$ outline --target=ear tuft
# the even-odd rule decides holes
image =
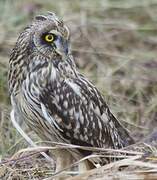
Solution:
[[[49,11],[46,13],[50,16],[56,16],[55,13]]]
[[[38,15],[34,18],[36,19],[34,20],[43,21],[47,20],[47,17],[43,15]]]

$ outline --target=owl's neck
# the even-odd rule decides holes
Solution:
[[[73,60],[72,56],[67,56],[67,59],[63,61],[64,60],[57,60],[53,61],[53,65],[54,67],[60,75],[61,76],[67,78],[73,78],[77,77],[77,72],[75,62]]]

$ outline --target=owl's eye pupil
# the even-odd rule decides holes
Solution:
[[[52,36],[50,35],[48,35],[48,39],[51,40],[52,38]]]

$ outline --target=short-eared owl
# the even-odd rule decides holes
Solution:
[[[64,25],[63,21],[59,20],[54,13],[49,13],[46,15],[42,15],[36,16],[32,24],[25,28],[23,32],[19,36],[10,57],[9,70],[9,88],[13,110],[17,117],[21,120],[26,122],[28,126],[40,136],[44,140],[68,143],[76,145],[94,147],[109,148],[118,149],[133,143],[134,142],[127,131],[113,115],[104,100],[102,95],[92,83],[88,79],[78,72],[70,49],[70,41],[68,28]],[[73,153],[83,157],[88,155],[92,152],[78,149]],[[68,152],[74,156],[72,151]]]

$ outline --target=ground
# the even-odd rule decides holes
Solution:
[[[75,58],[77,65],[81,72],[93,82],[103,94],[107,103],[115,115],[129,130],[131,134],[137,141],[144,137],[148,134],[153,131],[157,124],[157,79],[156,75],[157,69],[157,0],[143,0],[139,1],[135,0],[100,0],[96,1],[92,0],[79,1],[69,0],[59,0],[56,4],[56,0],[29,0],[26,2],[18,0],[1,0],[0,3],[0,159],[6,161],[16,153],[23,148],[27,148],[28,144],[23,139],[17,132],[10,121],[9,113],[10,111],[10,102],[7,87],[7,78],[9,55],[12,48],[21,30],[30,23],[35,14],[42,14],[48,11],[53,11],[64,20],[70,29],[72,45],[72,52]],[[31,177],[37,178],[42,177],[48,177],[52,175],[53,171],[49,163],[43,163],[44,159],[36,155],[27,157],[24,162],[19,160],[11,164],[0,165],[0,176],[9,171],[8,176]],[[26,129],[35,142],[41,141],[33,134]],[[113,177],[108,171],[108,177]],[[43,168],[40,164],[45,164]]]

